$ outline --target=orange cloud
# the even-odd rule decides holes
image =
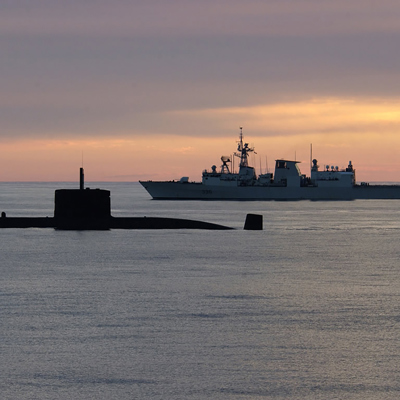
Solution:
[[[271,136],[315,134],[330,132],[335,133],[348,133],[353,134],[359,132],[363,134],[378,131],[382,134],[392,132],[394,127],[400,127],[400,100],[387,101],[338,98],[324,98],[298,102],[214,109],[179,111],[173,113],[178,117],[198,119],[211,119],[222,124],[224,120],[230,123],[233,120],[242,121],[242,125],[254,135],[266,135]]]
[[[135,181],[141,179],[178,179],[182,176],[188,176],[195,181],[201,179],[201,170],[220,164],[220,155],[231,155],[236,149],[239,127],[243,125],[245,140],[256,147],[257,154],[251,162],[258,170],[261,163],[263,170],[267,160],[271,170],[275,158],[294,158],[304,162],[300,165],[303,172],[309,174],[310,144],[313,144],[313,156],[319,160],[320,165],[328,164],[344,167],[351,159],[356,168],[358,180],[367,181],[400,181],[400,161],[398,155],[400,147],[400,103],[398,99],[379,100],[375,99],[320,98],[307,101],[244,107],[169,112],[168,117],[182,126],[176,134],[158,135],[137,131],[130,134],[115,132],[115,138],[99,138],[64,140],[11,140],[2,143],[2,157],[0,161],[0,181],[76,181],[77,172],[83,161],[88,181]],[[216,135],[204,137],[201,133],[194,137],[188,127],[205,125],[215,127]]]

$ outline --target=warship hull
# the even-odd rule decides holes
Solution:
[[[367,199],[400,199],[400,185],[357,185],[350,187],[320,187],[316,186],[294,187],[254,186],[207,186],[201,183],[191,182],[182,183],[178,181],[141,181],[142,186],[146,189],[153,199],[160,200],[252,200],[256,201],[265,200],[344,200]]]

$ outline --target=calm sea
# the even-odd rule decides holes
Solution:
[[[113,216],[163,216],[195,219],[227,225],[238,229],[231,231],[164,230],[57,231],[50,229],[0,229],[0,344],[1,354],[0,387],[1,399],[308,399],[399,399],[400,392],[400,201],[308,202],[219,202],[153,201],[137,183],[99,183],[87,185],[111,190]],[[0,210],[11,216],[53,216],[54,189],[78,186],[74,184],[40,183],[0,183]],[[243,231],[245,216],[249,212],[263,214],[264,231]]]

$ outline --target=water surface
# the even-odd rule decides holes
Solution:
[[[336,202],[249,202],[153,201],[137,183],[94,183],[87,185],[111,190],[113,216],[164,216],[197,219],[236,227],[233,231],[153,230],[67,231],[44,229],[0,229],[1,274],[0,311],[1,364],[0,387],[3,399],[131,399],[135,398],[174,399],[398,399],[400,394],[400,280],[399,276],[400,200]],[[10,216],[53,216],[54,190],[75,185],[51,183],[0,183],[0,208]],[[243,231],[244,219],[248,211],[264,215],[264,231]]]

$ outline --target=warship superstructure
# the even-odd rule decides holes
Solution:
[[[230,171],[231,157],[221,156],[222,165],[218,171],[216,165],[212,165],[211,171],[203,170],[201,182],[191,182],[188,177],[183,177],[177,181],[140,181],[141,185],[146,189],[153,199],[162,200],[317,200],[389,199],[400,199],[400,185],[371,184],[364,182],[357,184],[355,170],[351,161],[346,168],[342,169],[334,166],[325,166],[321,169],[316,159],[312,159],[311,172],[309,177],[302,173],[299,167],[299,161],[280,159],[275,160],[275,173],[265,173],[257,175],[254,167],[248,164],[249,154],[255,149],[244,142],[242,128],[240,128],[240,132],[237,150],[233,155],[240,158],[239,172]]]

